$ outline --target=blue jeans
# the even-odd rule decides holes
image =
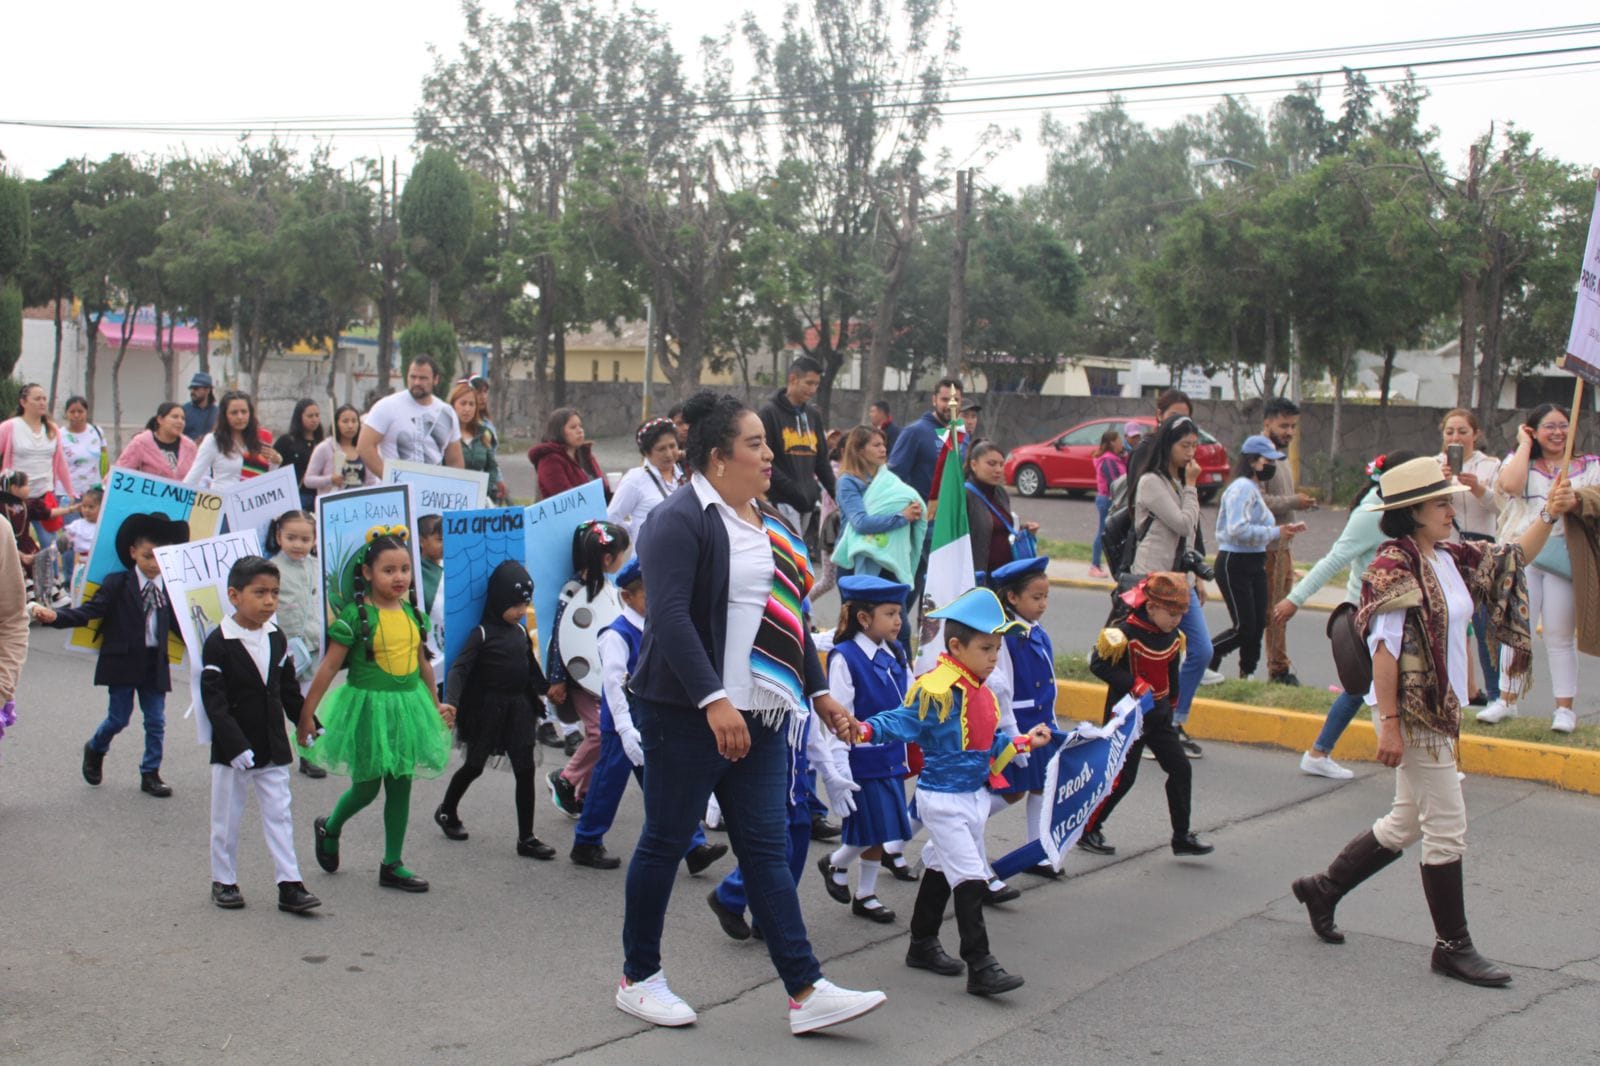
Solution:
[[[101,754],[108,752],[111,740],[129,724],[136,694],[142,712],[145,737],[145,749],[140,765],[140,773],[157,772],[162,761],[164,738],[164,712],[166,693],[151,683],[138,686],[110,686],[107,716],[96,730],[89,742],[90,747]]]
[[[788,862],[793,879],[798,886],[804,872],[809,854],[811,821],[806,809],[800,805],[794,805],[789,808]],[[733,912],[743,914],[748,904],[741,867],[736,866],[719,884],[715,892],[719,902]]]
[[[627,872],[623,931],[624,975],[630,982],[646,979],[661,969],[661,936],[678,865],[713,793],[721,805],[733,851],[741,868],[753,916],[766,933],[765,943],[777,971],[791,997],[816,983],[822,972],[809,942],[789,861],[788,803],[791,757],[785,731],[772,730],[746,715],[751,738],[750,752],[738,762],[729,762],[718,752],[715,738],[700,709],[636,698],[631,706],[646,756],[643,779],[645,822]]]
[[[1186,639],[1186,653],[1180,668],[1179,681],[1179,698],[1172,717],[1174,726],[1182,726],[1188,719],[1192,702],[1200,684],[1202,675],[1209,667],[1213,652],[1213,646],[1197,593],[1191,588],[1189,606],[1178,627]]]
[[[1099,569],[1102,565],[1102,553],[1103,535],[1106,522],[1112,502],[1110,496],[1096,495],[1095,502],[1098,519],[1096,532],[1092,544],[1092,566]]]
[[[602,845],[606,833],[610,830],[630,776],[643,784],[643,770],[633,766],[627,757],[618,734],[614,731],[602,730],[600,751],[583,804],[583,811],[574,833],[574,843],[580,845]],[[697,824],[691,839],[691,849],[707,843],[702,827]]]
[[[1497,653],[1498,648],[1493,645],[1488,636],[1489,626],[1489,612],[1487,606],[1480,605],[1474,614],[1473,623],[1480,666],[1483,676],[1483,687],[1490,701],[1500,698],[1500,672]]]
[[[1314,745],[1314,750],[1324,754],[1330,754],[1342,734],[1363,705],[1365,694],[1341,693],[1334,701],[1327,713],[1324,725]]]

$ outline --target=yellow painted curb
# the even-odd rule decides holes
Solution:
[[[1549,745],[1465,733],[1459,740],[1459,766],[1467,773],[1540,782],[1571,791],[1600,795],[1600,751]],[[1322,728],[1324,716],[1277,708],[1253,706],[1196,697],[1186,731],[1197,739],[1266,745],[1302,752],[1309,749]],[[1076,720],[1099,721],[1104,708],[1105,687],[1097,684],[1063,680],[1058,683],[1057,714]],[[1352,720],[1338,747],[1340,761],[1376,761],[1376,734],[1369,720]]]

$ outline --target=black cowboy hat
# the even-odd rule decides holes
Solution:
[[[117,558],[125,567],[132,568],[134,564],[131,555],[133,545],[138,541],[147,540],[158,546],[186,543],[191,535],[187,521],[174,520],[165,515],[157,513],[140,513],[128,515],[117,530],[115,537],[115,547]]]

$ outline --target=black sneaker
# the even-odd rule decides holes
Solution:
[[[811,829],[811,840],[819,842],[824,842],[838,839],[841,835],[842,831],[840,827],[829,822],[824,816],[819,815],[812,818]]]
[[[685,863],[690,875],[698,875],[728,853],[729,845],[719,843],[715,844],[707,843],[694,847],[685,857]]]
[[[707,901],[723,932],[730,938],[741,941],[751,939],[752,929],[742,913],[736,913],[721,903],[715,888],[707,895]]]
[[[1110,856],[1116,853],[1115,847],[1106,842],[1102,831],[1097,829],[1083,833],[1080,838],[1077,846],[1081,849],[1094,854]]]
[[[608,853],[602,845],[574,844],[568,858],[575,864],[601,870],[614,870],[621,866],[622,860]]]
[[[308,891],[302,882],[295,881],[291,882],[281,882],[278,886],[279,892],[278,909],[288,913],[302,914],[321,906],[320,899]]]
[[[158,771],[141,772],[141,781],[140,785],[141,791],[158,798],[167,798],[173,794],[173,789],[162,780]]]
[[[516,848],[517,854],[521,856],[545,861],[554,859],[557,853],[555,848],[543,842],[535,836],[529,836],[518,841]]]
[[[465,830],[464,825],[454,813],[447,813],[442,804],[434,812],[433,819],[448,839],[455,841],[464,841],[469,839],[469,833]]]
[[[83,748],[83,755],[81,771],[85,781],[92,786],[97,786],[101,784],[103,776],[103,761],[106,753],[96,751],[87,741]]]
[[[223,909],[239,909],[245,906],[238,884],[225,884],[218,882],[213,882],[211,888],[211,897],[216,906]]]
[[[547,776],[553,803],[562,813],[572,820],[577,820],[581,815],[582,807],[576,796],[575,787],[562,777],[559,770],[552,770]]]
[[[1174,854],[1181,856],[1201,856],[1210,854],[1215,850],[1214,846],[1200,842],[1196,834],[1192,831],[1180,837],[1174,837],[1171,842],[1171,847]]]
[[[969,994],[984,996],[1003,994],[1022,987],[1024,980],[1021,976],[1008,974],[997,962],[977,970],[969,970],[966,990]]]
[[[321,767],[309,761],[308,759],[301,757],[299,761],[299,772],[311,779],[322,779],[327,777],[327,771]]]
[[[1271,675],[1269,679],[1270,683],[1283,685],[1287,687],[1300,687],[1301,683],[1297,677],[1291,672],[1285,672]]]
[[[560,748],[564,746],[564,739],[552,721],[546,720],[540,722],[536,730],[536,737],[540,743],[555,748]]]
[[[936,936],[923,939],[912,938],[905,959],[907,967],[922,969],[946,976],[960,976],[965,970],[965,965],[961,960],[951,957],[944,951],[940,942]]]
[[[1174,727],[1179,739],[1179,744],[1188,758],[1193,759],[1202,758],[1203,750],[1199,744],[1191,739],[1182,725]]]

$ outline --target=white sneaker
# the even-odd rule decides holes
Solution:
[[[1301,773],[1338,780],[1348,780],[1354,777],[1353,771],[1343,767],[1326,755],[1318,756],[1306,751],[1299,762]]]
[[[1203,672],[1200,682],[1201,686],[1208,686],[1220,684],[1225,681],[1225,676],[1218,671],[1212,670],[1208,668]]]
[[[1570,733],[1574,731],[1576,724],[1575,712],[1571,709],[1558,707],[1554,713],[1551,727],[1552,731],[1563,733]]]
[[[880,991],[855,991],[839,987],[824,979],[817,979],[809,997],[802,1003],[790,998],[789,1003],[789,1022],[792,1034],[798,1035],[820,1030],[852,1020],[876,1009],[886,1002],[887,996]]]
[[[1476,721],[1486,724],[1495,724],[1507,718],[1515,717],[1519,714],[1516,705],[1507,703],[1503,698],[1493,701],[1477,713]]]
[[[619,1010],[652,1024],[667,1027],[682,1027],[697,1022],[697,1013],[669,989],[663,971],[659,970],[646,980],[630,983],[624,978],[619,982],[615,1003]]]

